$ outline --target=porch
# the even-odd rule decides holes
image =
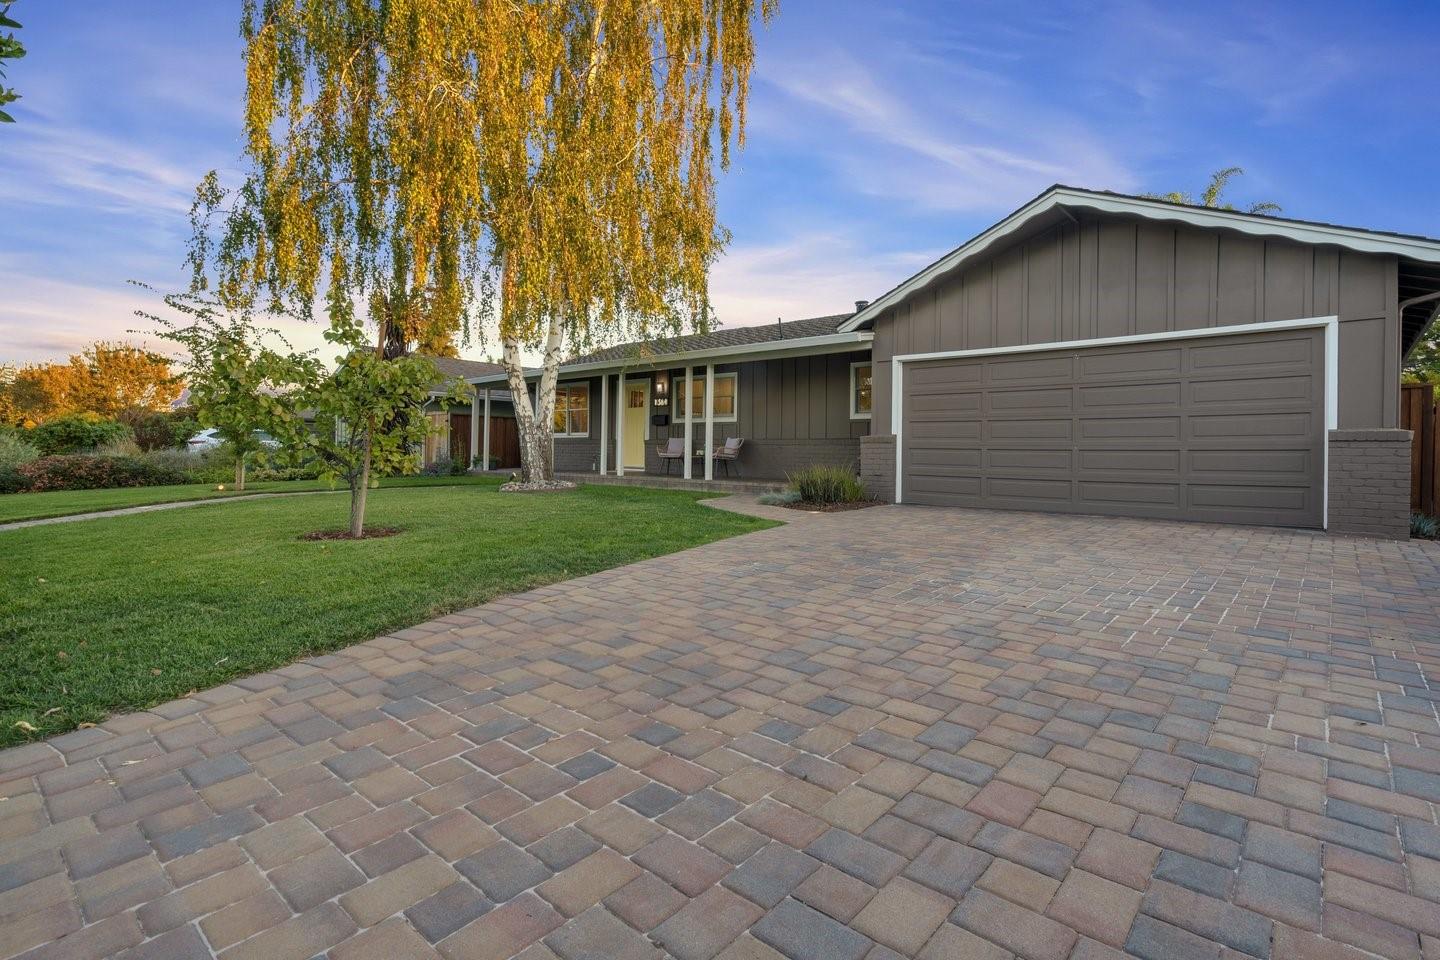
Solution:
[[[757,495],[785,489],[785,480],[726,478],[706,480],[702,478],[687,479],[681,476],[639,472],[630,469],[622,477],[611,473],[602,474],[594,472],[557,472],[558,477],[575,483],[637,486],[667,489],[681,489]]]

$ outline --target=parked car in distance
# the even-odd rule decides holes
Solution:
[[[194,451],[210,450],[218,447],[224,442],[215,428],[206,428],[187,440],[187,449]],[[264,431],[257,430],[252,432],[259,443],[267,449],[276,449],[280,448],[280,442]]]

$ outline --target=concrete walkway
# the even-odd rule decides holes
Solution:
[[[892,960],[897,957],[1050,960],[1339,960],[1440,958],[1440,545],[1344,539],[1304,532],[995,512],[881,507],[800,521],[521,594],[41,743],[0,752],[0,957],[259,960],[680,958],[684,960]]]
[[[31,527],[73,522],[222,503],[229,503],[268,498],[300,496],[344,492],[339,490],[316,490],[288,492],[265,492],[235,496],[151,504],[53,517],[27,520],[0,524],[0,532]]]

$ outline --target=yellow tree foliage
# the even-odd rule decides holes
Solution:
[[[213,265],[223,299],[248,305],[260,293],[268,308],[304,312],[322,295],[332,316],[365,302],[383,326],[402,323],[406,340],[444,344],[473,319],[496,327],[516,395],[528,476],[546,477],[555,370],[564,336],[577,346],[623,333],[645,337],[709,324],[707,270],[727,239],[715,216],[715,172],[742,142],[756,18],[773,16],[778,0],[272,0],[247,0],[243,19],[246,71],[245,143],[252,174],[234,198],[218,236],[211,236],[208,216],[227,201],[213,178],[202,186],[192,260],[201,279]],[[524,397],[520,349],[544,346],[546,365],[534,411]]]
[[[183,386],[165,358],[133,345],[100,341],[70,357],[66,363],[28,365],[15,372],[7,393],[20,418],[35,423],[72,413],[92,413],[111,419],[128,410],[166,410],[179,395]]]

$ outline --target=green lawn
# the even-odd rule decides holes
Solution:
[[[493,478],[475,484],[432,489],[380,489],[370,493],[369,524],[403,527],[399,536],[358,542],[305,542],[296,538],[315,529],[344,529],[348,504],[344,495],[258,499],[209,509],[165,511],[0,532],[0,745],[27,740],[21,720],[48,736],[117,712],[144,708],[184,694],[512,593],[773,525],[766,521],[705,507],[696,501],[714,494],[599,485],[558,494],[500,494]]]
[[[12,494],[0,496],[0,523],[47,518],[151,504],[228,498],[259,493],[294,492],[333,489],[328,482],[313,481],[276,481],[248,483],[244,492],[235,491],[232,484],[226,483],[222,491],[214,484],[203,484]],[[454,476],[413,475],[383,478],[380,487],[449,486],[472,483],[495,483],[494,479],[470,475]]]

